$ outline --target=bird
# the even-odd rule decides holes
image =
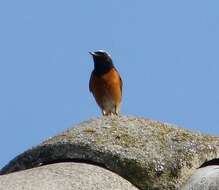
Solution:
[[[122,98],[122,91],[123,83],[119,73],[115,67],[113,63],[112,58],[110,54],[103,50],[96,50],[98,51],[88,52],[92,55],[94,63],[94,68],[91,74],[89,82],[89,89],[90,91],[93,95],[96,101],[96,102],[100,108],[103,116],[115,115],[119,115],[120,113],[120,106]]]

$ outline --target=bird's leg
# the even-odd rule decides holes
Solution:
[[[103,108],[102,110],[102,115],[105,116],[107,115],[107,113]]]
[[[115,105],[115,115],[117,115],[118,116],[120,112],[120,105]]]

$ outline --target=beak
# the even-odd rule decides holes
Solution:
[[[89,54],[91,54],[93,56],[97,55],[95,53],[90,51]]]

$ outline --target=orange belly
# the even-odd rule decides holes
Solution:
[[[100,107],[104,115],[118,114],[121,100],[122,96],[122,82],[120,77],[117,71],[113,68],[108,72],[100,76],[96,76],[93,71],[90,80],[90,90],[93,94],[97,103]]]

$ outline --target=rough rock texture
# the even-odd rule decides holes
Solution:
[[[123,178],[116,174],[112,172],[101,167],[83,163],[56,163],[58,164],[53,164],[39,167],[6,175],[0,177],[0,190],[138,190],[132,184]]]
[[[128,180],[142,190],[156,190],[160,189],[164,190],[179,189],[197,168],[205,162],[212,159],[219,157],[219,138],[192,132],[167,124],[135,117],[117,117],[104,117],[87,121],[75,126],[74,128],[69,129],[61,134],[49,139],[38,146],[25,152],[17,157],[1,170],[1,174],[3,174],[56,162],[69,161],[78,161],[92,163],[102,166],[118,174]]]
[[[197,169],[187,182],[187,184],[181,189],[184,190],[218,190],[219,188],[219,165],[214,165],[212,166],[208,166],[203,168]]]

